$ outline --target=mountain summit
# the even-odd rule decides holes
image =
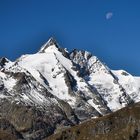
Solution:
[[[58,48],[58,44],[56,40],[52,37],[47,41],[48,42],[44,44],[39,51],[41,53],[45,52],[46,49],[51,46],[56,46],[54,47]]]
[[[76,49],[69,53],[64,49],[60,47],[54,38],[50,38],[48,42],[41,47],[40,51],[34,54],[23,55],[14,62],[9,61],[5,59],[1,61],[0,78],[0,97],[1,103],[0,107],[1,117],[3,120],[11,125],[12,130],[10,129],[16,138],[40,140],[66,127],[69,127],[82,122],[91,118],[96,118],[110,113],[132,104],[136,102],[140,101],[140,78],[132,76],[132,75],[125,71],[121,70],[116,71],[112,70],[99,60],[97,57],[86,51],[76,50]],[[7,127],[7,131],[9,132]]]

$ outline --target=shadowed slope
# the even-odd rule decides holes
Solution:
[[[87,121],[79,125],[75,126],[60,133],[52,136],[45,140],[139,140],[140,138],[140,103],[138,103],[131,106],[127,107],[120,110],[116,112],[106,116],[99,118]]]

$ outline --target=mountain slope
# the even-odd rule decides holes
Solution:
[[[62,54],[67,53],[65,50],[61,51],[53,39],[50,39],[47,43],[41,50],[43,50],[43,52],[39,51],[38,53],[30,55],[25,55],[21,57],[12,65],[7,69],[9,69],[13,71],[17,71],[17,67],[19,67],[26,70],[43,86],[52,94],[58,98],[67,102],[71,105],[71,107],[75,109],[76,114],[78,115],[81,120],[86,119],[87,117],[83,115],[83,118],[80,113],[80,115],[77,114],[83,110],[84,110],[83,114],[84,112],[89,111],[89,112],[93,117],[96,116],[92,113],[96,112],[97,116],[99,115],[97,114],[105,114],[111,112],[97,91],[93,90],[88,84],[82,77],[78,76],[78,70],[73,68],[75,67],[76,68],[73,64],[71,60]],[[76,110],[78,105],[79,106],[78,110]],[[92,101],[94,98],[94,102]],[[81,110],[79,110],[80,108],[81,106]],[[82,109],[85,108],[87,109]]]
[[[0,112],[1,118],[8,122],[20,134],[23,139],[31,139],[40,140],[66,127],[70,127],[89,119],[103,116],[136,102],[140,101],[140,78],[131,75],[124,71],[115,71],[110,69],[95,56],[88,52],[75,50],[69,53],[67,50],[60,47],[54,38],[50,38],[48,42],[44,44],[38,52],[34,54],[27,54],[22,56],[13,62],[12,62],[6,58],[1,58],[0,61]],[[30,114],[32,118],[29,118]]]
[[[81,124],[65,130],[57,134],[55,134],[51,136],[44,140],[139,140],[140,138],[140,103],[137,103],[133,105],[122,109],[116,112],[106,116],[99,118],[90,120],[85,122]]]

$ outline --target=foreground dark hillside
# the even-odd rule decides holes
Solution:
[[[128,107],[122,109],[116,112],[106,116],[99,118],[90,120],[79,125],[75,126],[60,133],[55,135],[50,136],[47,140],[140,140],[140,103],[136,103],[135,105]]]

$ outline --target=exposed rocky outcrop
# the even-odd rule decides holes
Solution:
[[[2,119],[0,122],[0,130],[6,131],[6,133],[9,129],[12,131],[8,133],[10,133],[14,135],[19,138],[28,139],[41,140],[46,137],[54,133],[55,130],[57,130],[57,128],[66,127],[74,125],[70,119],[66,117],[68,116],[72,116],[69,112],[69,110],[67,110],[67,114],[61,110],[62,109],[57,107],[59,106],[52,105],[46,109],[45,110],[37,108],[33,106],[26,106],[21,104],[17,104],[14,102],[12,103],[7,100],[5,100],[0,103],[0,115],[3,119],[8,121],[9,123],[10,124],[5,123]],[[10,125],[14,127],[12,127],[10,128]]]
[[[9,60],[7,58],[3,57],[1,58],[0,59],[0,69],[2,69],[6,64],[7,62],[8,64]]]
[[[20,134],[10,122],[5,119],[2,119],[1,117],[0,122],[0,139],[3,140],[12,140],[23,139],[22,135]]]

